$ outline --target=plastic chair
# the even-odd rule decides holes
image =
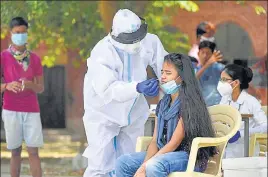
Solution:
[[[169,177],[194,177],[198,176],[207,177],[222,177],[221,168],[221,161],[227,144],[229,139],[239,130],[241,122],[241,115],[238,110],[228,105],[216,105],[208,108],[212,121],[216,136],[215,138],[211,138],[199,137],[195,138],[192,143],[187,169],[185,172],[174,172],[169,175]],[[196,162],[197,153],[199,148],[205,147],[209,147],[211,146],[216,146],[219,152],[218,154],[213,157],[209,159],[208,166],[205,172],[203,173],[194,172],[194,169]],[[136,152],[146,151],[153,137],[138,137],[136,147]]]
[[[260,149],[259,156],[266,156],[265,154],[267,151],[267,133],[257,133],[252,135],[251,134],[250,140],[249,155],[250,157],[254,156],[255,149],[256,145],[256,143],[260,143],[259,144]]]
[[[260,150],[259,156],[265,156],[265,152],[267,152],[267,133],[257,133],[252,135],[251,134],[250,140],[249,155],[250,157],[254,156],[256,144],[257,143],[259,144]],[[262,106],[262,109],[265,113],[267,116],[267,106]]]

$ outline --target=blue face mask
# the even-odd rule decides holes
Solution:
[[[24,33],[14,34],[12,33],[11,39],[14,44],[18,46],[22,46],[22,45],[26,44],[28,35],[26,34],[28,33]]]
[[[163,90],[165,94],[173,94],[179,91],[180,85],[181,87],[180,83],[178,86],[175,81],[176,80],[173,80],[168,82],[164,84],[163,84],[160,86],[162,90]]]

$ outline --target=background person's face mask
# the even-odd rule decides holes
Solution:
[[[139,52],[141,48],[141,42],[136,42],[138,43],[130,44],[125,44],[124,51],[130,54],[135,54]]]
[[[233,91],[233,87],[232,89],[231,83],[219,81],[217,88],[217,89],[221,96],[231,96]]]
[[[14,44],[18,46],[21,46],[26,44],[28,36],[27,33],[17,33],[19,34],[15,33],[12,33],[11,39]]]
[[[208,41],[213,42],[215,41],[215,38],[213,37],[209,37],[201,36],[200,42],[204,41]]]
[[[163,84],[160,86],[164,93],[167,94],[173,94],[179,91],[180,85],[181,87],[180,83],[178,86],[177,83],[174,81],[176,80],[172,80],[168,82],[164,84]]]

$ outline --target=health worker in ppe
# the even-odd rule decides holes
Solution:
[[[159,91],[159,84],[157,78],[147,79],[147,74],[146,69],[149,64],[152,67],[158,78],[160,78],[164,56],[168,54],[163,47],[162,43],[156,35],[147,33],[147,25],[144,19],[141,18],[127,8],[119,11],[115,14],[113,21],[112,29],[110,33],[100,41],[96,45],[91,52],[91,56],[87,60],[88,71],[85,75],[84,84],[84,106],[85,112],[83,118],[88,144],[83,156],[88,157],[88,166],[83,177],[98,177],[115,176],[115,166],[116,158],[123,154],[130,153],[135,151],[136,139],[144,134],[144,125],[149,115],[149,107],[147,102],[145,96],[153,97],[158,95]]]

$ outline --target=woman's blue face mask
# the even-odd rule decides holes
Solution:
[[[167,94],[173,94],[179,91],[179,89],[181,85],[182,84],[177,84],[176,81],[179,77],[175,80],[172,80],[168,82],[163,84],[160,86],[164,93]]]

